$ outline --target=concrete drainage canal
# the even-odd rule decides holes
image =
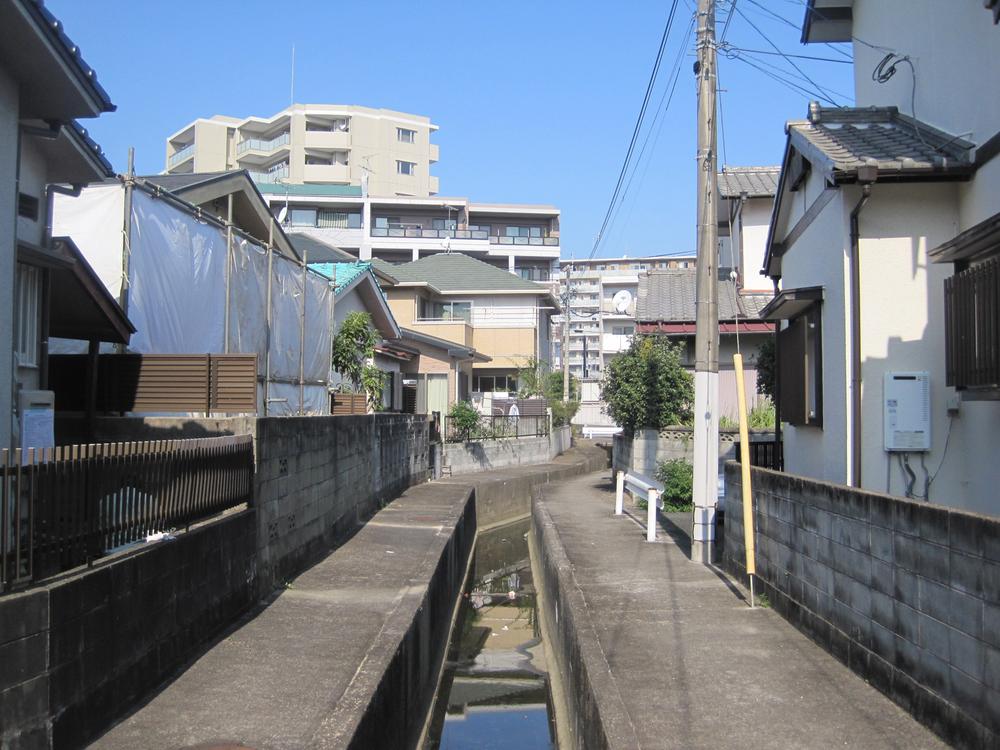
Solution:
[[[553,711],[546,654],[538,618],[538,599],[532,576],[528,540],[532,519],[526,519],[478,533],[473,559],[449,645],[447,659],[433,708],[424,749],[480,748],[530,750],[556,747]]]

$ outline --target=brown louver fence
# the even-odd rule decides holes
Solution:
[[[144,540],[149,534],[177,529],[250,501],[252,492],[253,446],[250,434],[202,439],[64,446],[52,449],[0,450],[0,591],[41,579],[90,562],[124,546]]]
[[[1000,259],[993,259],[956,274],[945,280],[946,384],[957,389],[995,387],[1000,383]]]
[[[99,356],[96,408],[100,412],[196,412],[257,413],[257,354],[176,354],[166,355],[138,354],[110,355]],[[56,410],[61,411],[86,411],[86,377],[87,357],[83,355],[51,355],[50,360],[50,387],[56,392]]]
[[[331,412],[334,416],[343,415],[350,415],[367,414],[367,397],[363,394],[357,394],[333,393],[331,396]]]

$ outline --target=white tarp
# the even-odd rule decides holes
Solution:
[[[129,345],[130,351],[154,353],[223,353],[225,349],[227,231],[205,221],[165,199],[155,198],[138,188],[133,191],[128,316],[137,329]],[[329,414],[328,381],[332,334],[334,296],[327,279],[309,272],[304,279],[301,265],[276,253],[272,256],[270,392],[272,414]],[[58,234],[71,236],[112,294],[119,296],[122,274],[123,185],[86,187],[78,197],[57,195],[53,222]],[[267,250],[234,233],[229,278],[229,352],[258,354],[258,375],[265,376],[267,344]],[[302,376],[305,381],[300,405],[300,330],[306,330]]]

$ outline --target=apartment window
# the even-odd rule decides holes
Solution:
[[[466,322],[471,322],[471,301],[447,301],[429,300],[425,298],[420,298],[419,318],[425,320],[462,320]]]
[[[387,229],[391,227],[395,228],[401,226],[401,219],[398,217],[375,217],[374,221],[376,229],[377,228]]]
[[[14,291],[14,310],[15,316],[14,337],[14,352],[17,364],[23,367],[38,367],[39,354],[40,305],[41,293],[41,270],[34,266],[18,263]]]
[[[356,229],[362,227],[362,218],[361,213],[356,213],[340,212],[328,210],[318,210],[317,226],[323,228]]]
[[[306,131],[313,132],[349,132],[349,118],[334,118],[329,120],[323,119],[307,119],[305,127]]]
[[[39,198],[23,193],[18,193],[18,216],[29,219],[32,221],[37,221],[39,217]]]
[[[405,175],[415,175],[416,171],[416,163],[397,160],[397,173]]]
[[[434,218],[432,221],[432,228],[440,230],[448,230],[455,231],[457,228],[457,220],[453,219]]]
[[[476,375],[474,378],[474,391],[487,393],[498,392],[511,393],[517,390],[515,377],[507,375]]]
[[[397,128],[397,137],[398,141],[406,143],[415,143],[416,131],[411,129],[401,128]]]
[[[512,226],[505,226],[505,235],[508,237],[533,237],[538,238],[542,237],[542,228],[540,227]]]
[[[613,335],[633,335],[635,331],[634,326],[628,325],[622,326],[613,326],[612,331]]]
[[[289,221],[292,226],[316,226],[317,222],[317,210],[313,208],[294,208],[290,210]]]
[[[788,321],[787,327],[778,332],[779,364],[779,403],[782,420],[794,425],[822,426],[822,360],[821,307],[818,303],[812,305],[801,315]]]

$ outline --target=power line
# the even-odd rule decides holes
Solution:
[[[838,59],[815,56],[786,53],[782,55],[791,58],[835,63],[838,64],[851,64],[854,62],[849,59]],[[734,46],[730,44],[720,44],[720,49],[724,54],[728,51],[741,52],[754,54],[779,56],[781,53],[763,50],[757,50],[739,47]]]
[[[759,65],[769,69],[780,76],[791,81],[801,81],[804,89],[810,92],[811,97],[817,99],[827,99],[826,94],[832,94],[847,100],[852,99],[852,96],[841,92],[830,89],[825,89],[823,93],[814,89],[810,89],[807,84],[811,84],[811,79],[795,72],[778,66],[766,60],[756,59],[752,57],[746,57],[742,54],[727,54],[724,50],[723,54],[728,59],[735,59],[752,60]]]
[[[620,173],[607,210],[589,257],[594,257],[606,229],[619,194],[645,115],[659,69],[663,54],[674,19],[679,0],[673,0],[664,29],[639,113]]]
[[[734,56],[728,59],[730,59],[742,62],[754,68],[768,77],[783,85],[796,93],[803,94],[811,99],[818,97],[818,92],[812,91],[765,68],[758,64],[758,62],[747,58]]]
[[[755,24],[742,11],[736,10],[740,15],[758,34],[796,70],[820,92],[824,92],[824,89],[810,77],[792,60]],[[830,96],[828,91],[822,98],[828,101],[834,106],[841,106]]]
[[[790,20],[766,7],[756,0],[747,0],[766,14],[798,31],[801,29],[801,25]],[[829,43],[823,43],[826,46],[849,60],[853,59],[852,55],[837,47]],[[796,3],[798,0],[787,0],[790,2]]]
[[[720,45],[724,43],[732,20],[735,14],[736,4],[739,0],[731,0],[729,12],[726,18],[721,35],[720,35],[718,44]]]

